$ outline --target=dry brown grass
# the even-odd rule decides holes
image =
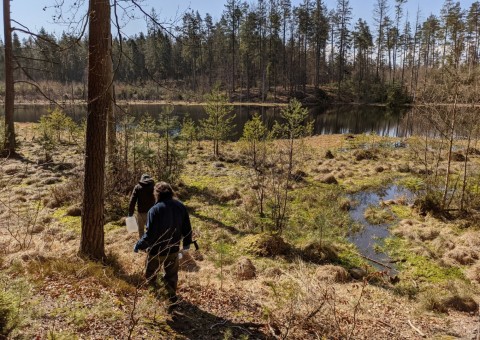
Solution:
[[[198,253],[191,252],[197,267],[196,271],[180,271],[179,294],[197,314],[191,316],[199,331],[212,339],[223,337],[218,329],[226,332],[229,324],[235,338],[240,338],[240,329],[253,320],[261,325],[264,338],[304,339],[317,338],[414,339],[419,335],[408,326],[408,319],[432,338],[452,333],[465,338],[471,337],[477,326],[476,320],[455,310],[471,305],[471,300],[466,299],[460,304],[453,294],[447,302],[449,314],[442,316],[424,313],[415,302],[394,294],[390,290],[360,282],[351,283],[346,268],[330,264],[321,266],[307,262],[293,262],[290,256],[292,247],[277,240],[232,235],[222,231],[221,226],[210,225],[195,218],[195,222],[206,224],[201,236],[209,244]],[[103,303],[100,296],[112,302],[103,312],[115,310],[121,314],[110,324],[118,328],[100,334],[104,337],[126,338],[124,331],[132,305],[132,290],[142,279],[145,260],[145,253],[133,254],[132,248],[137,239],[136,235],[126,233],[125,229],[109,224],[106,233],[106,250],[112,261],[107,267],[86,262],[75,257],[79,246],[79,230],[67,230],[62,222],[51,218],[55,210],[46,208],[39,216],[41,228],[33,234],[33,242],[29,249],[13,252],[8,236],[0,229],[0,253],[4,268],[19,267],[14,276],[36,278],[40,284],[35,297],[48,305],[57,306],[61,301],[56,292],[62,289],[69,293],[74,292],[71,302],[85,303],[84,297],[93,294],[92,306],[99,306]],[[406,162],[403,151],[394,151],[381,163],[373,161],[355,161],[351,151],[336,151],[335,147],[345,147],[348,143],[343,136],[320,136],[307,139],[307,144],[315,149],[316,157],[305,161],[305,167],[317,171],[328,171],[338,178],[345,177],[348,181],[338,181],[343,185],[363,179],[367,173],[379,176],[378,167],[383,167],[385,173],[400,163]],[[480,245],[479,235],[475,230],[449,232],[449,223],[438,223],[432,218],[415,217],[401,222],[395,234],[420,244],[418,253],[425,252],[424,256],[432,256],[425,249],[432,249],[437,256],[464,247],[471,250]],[[163,313],[162,303],[154,298],[148,291],[140,289],[138,310],[134,313],[140,320],[135,333],[138,337],[182,338],[184,334],[170,328],[169,317]],[[249,258],[250,263],[226,265],[225,276],[220,280],[214,244],[221,241],[235,246],[235,256],[247,250],[261,256]],[[54,177],[49,169],[38,169],[38,173],[29,174],[17,184],[28,189],[18,188],[11,192],[18,202],[35,193],[40,200],[52,193],[44,188],[40,176]],[[210,146],[205,144],[205,151],[186,166],[189,174],[211,176],[218,175],[208,159]],[[206,208],[213,202],[192,200],[190,208],[208,215],[211,211]],[[469,279],[480,282],[477,259],[472,265],[466,265]],[[77,328],[62,315],[55,326],[77,333]],[[319,247],[311,246],[310,254],[318,263],[326,259]],[[32,332],[40,332],[47,329],[39,317],[31,326]],[[230,191],[220,200],[238,199],[236,189],[229,184]],[[66,190],[59,195],[58,203],[63,207],[70,199]],[[329,148],[334,151],[335,159],[324,160],[325,153]],[[250,278],[248,282],[240,280],[238,274],[246,268],[246,276]],[[242,208],[248,207],[248,198],[242,190]],[[107,313],[100,313],[96,320],[108,321]],[[240,165],[231,163],[225,173],[233,174],[231,169]],[[96,333],[83,330],[83,335],[87,338]],[[222,191],[215,191],[217,199],[222,195]],[[462,297],[470,295],[457,292],[456,296]],[[73,198],[68,205],[78,203]],[[81,310],[73,304],[71,310]],[[236,145],[228,152],[235,153]],[[65,175],[67,183],[71,177]],[[458,262],[453,256],[450,261]]]
[[[453,249],[449,251],[444,255],[444,259],[446,262],[451,264],[470,265],[474,264],[479,258],[478,251],[473,249],[462,246],[458,246]]]
[[[317,268],[316,273],[316,277],[321,281],[325,281],[339,283],[344,283],[349,281],[350,277],[348,271],[344,268],[340,266],[332,265],[322,265]]]
[[[243,280],[250,280],[255,278],[256,276],[256,269],[252,262],[249,258],[245,257],[242,258],[237,261],[236,266],[236,272],[235,274],[238,279]]]

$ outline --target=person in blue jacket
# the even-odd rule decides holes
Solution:
[[[189,215],[184,204],[175,198],[171,186],[165,182],[160,182],[155,185],[154,191],[156,202],[153,207],[149,210],[147,215],[146,232],[136,244],[134,248],[134,252],[138,252],[138,250],[147,250],[148,254],[145,276],[149,284],[155,287],[157,286],[157,275],[163,265],[165,274],[162,280],[167,291],[169,300],[173,304],[179,301],[176,292],[178,279],[179,261],[178,255],[181,241],[184,251],[188,251],[192,242],[192,230]]]

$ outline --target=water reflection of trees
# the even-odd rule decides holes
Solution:
[[[314,134],[369,133],[374,132],[379,135],[386,136],[405,136],[405,124],[402,119],[406,111],[395,111],[385,107],[339,105],[330,107],[310,107],[310,114],[315,123]],[[268,127],[272,127],[282,108],[277,106],[234,106],[236,131],[232,139],[240,138],[245,123],[256,113],[261,117],[264,124]],[[49,106],[35,105],[17,107],[15,114],[15,122],[37,122],[41,116],[48,111]],[[206,117],[203,107],[199,105],[176,105],[173,113],[181,120],[188,115],[195,123]],[[147,113],[158,117],[164,105],[128,105],[128,112],[135,117],[140,117]],[[66,113],[76,120],[82,119],[82,105],[74,108],[69,108]]]
[[[400,137],[405,135],[405,129],[402,123],[402,118],[405,114],[406,110],[394,110],[386,107],[366,106],[357,106],[340,105],[328,108],[313,108],[312,112],[315,118],[315,133],[320,134],[336,134],[351,133],[355,134],[364,133],[375,133],[382,136],[398,136]]]

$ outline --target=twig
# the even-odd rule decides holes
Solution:
[[[367,260],[382,266],[389,269],[393,269],[392,267],[387,265],[383,263],[370,258],[361,254],[357,254],[361,257]]]
[[[388,327],[392,329],[393,329],[395,328],[391,325],[381,320],[378,320],[376,321],[386,327]],[[394,332],[389,329],[383,327],[381,328],[390,334],[395,335],[395,332]]]
[[[221,322],[215,324],[210,327],[210,329],[212,329],[216,327],[217,326],[225,325],[226,324],[228,320],[223,320],[225,321]]]
[[[306,321],[307,321],[313,317],[321,310],[324,305],[326,300],[324,301],[313,311],[309,314],[305,320]]]
[[[420,335],[421,337],[425,338],[426,336],[423,332],[412,324],[410,320],[407,320],[410,327]]]

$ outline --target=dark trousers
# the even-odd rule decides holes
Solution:
[[[167,292],[169,300],[173,303],[177,301],[176,292],[178,280],[178,272],[179,268],[178,253],[174,253],[166,256],[161,256],[157,255],[153,256],[149,254],[147,258],[146,271],[145,276],[149,284],[156,286],[158,274],[161,271],[162,265],[165,273],[162,279],[162,281]]]

